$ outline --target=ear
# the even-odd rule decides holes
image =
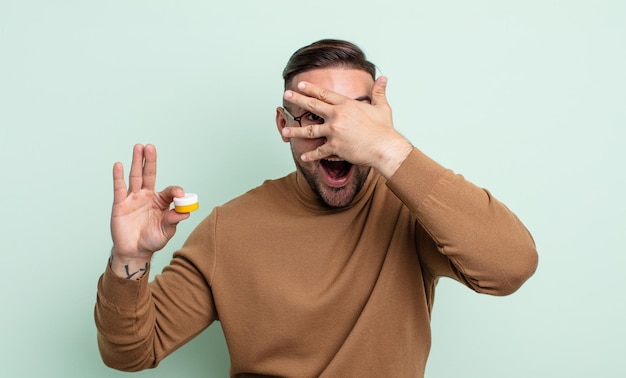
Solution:
[[[282,130],[286,127],[287,119],[286,121],[286,116],[282,107],[277,107],[276,110],[276,120],[275,118],[277,128],[282,140],[285,142],[289,142],[289,139],[282,136]]]

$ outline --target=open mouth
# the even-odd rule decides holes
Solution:
[[[328,158],[320,161],[320,164],[323,170],[326,181],[329,185],[338,187],[346,184],[349,179],[351,175],[353,164],[344,160],[336,158]]]

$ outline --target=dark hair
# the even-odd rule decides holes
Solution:
[[[363,51],[356,45],[348,41],[332,39],[323,39],[301,48],[292,55],[283,71],[283,76],[285,89],[289,87],[294,76],[300,73],[316,69],[334,67],[338,67],[358,69],[362,70],[368,73],[375,79],[376,67],[373,63],[367,60]]]

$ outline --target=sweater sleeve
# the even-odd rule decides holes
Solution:
[[[146,275],[141,280],[129,280],[119,277],[109,267],[99,279],[96,305],[94,315],[98,333],[98,344],[101,356],[106,365],[119,370],[134,371],[156,367],[161,360],[198,334],[212,323],[217,317],[210,286],[210,277],[215,262],[211,232],[214,228],[214,218],[210,215],[193,231],[181,249],[175,252],[171,263],[149,284]]]
[[[428,235],[433,240],[437,250],[429,256],[427,251],[422,257],[423,263],[433,276],[449,276],[462,282],[477,292],[495,295],[507,295],[517,290],[536,270],[538,258],[534,242],[529,232],[517,217],[504,205],[493,197],[488,191],[478,187],[464,179],[464,177],[444,168],[415,148],[386,184],[408,208]],[[442,255],[446,257],[450,264],[440,264]]]

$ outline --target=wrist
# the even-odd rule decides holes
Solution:
[[[128,279],[133,279],[138,280],[149,274],[149,270],[151,258],[143,256],[131,257],[120,255],[113,246],[109,260],[109,266],[114,273],[120,277]]]
[[[408,142],[405,138],[401,137],[392,143],[389,143],[383,150],[382,148],[378,166],[374,167],[380,172],[382,176],[389,180],[392,177],[414,148],[412,144]]]

